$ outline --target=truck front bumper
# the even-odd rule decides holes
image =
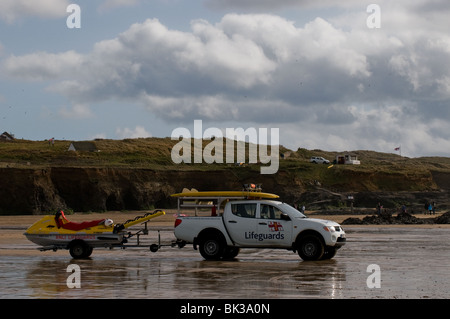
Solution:
[[[341,247],[346,244],[346,237],[338,237],[336,240],[335,246],[340,248]]]

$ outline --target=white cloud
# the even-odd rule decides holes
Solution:
[[[26,17],[53,18],[60,18],[67,15],[66,10],[67,6],[71,3],[67,0],[32,0],[34,1],[26,0],[2,0],[0,3],[0,18],[8,23],[12,23],[17,20]]]
[[[67,77],[72,77],[76,74],[78,69],[82,67],[83,56],[73,51],[67,51],[67,52],[56,54],[44,52],[40,52],[19,56],[12,56],[6,59],[3,67],[12,77],[17,78],[34,81],[57,79]]]
[[[170,30],[155,19],[132,25],[129,29],[114,39],[97,43],[89,55],[81,55],[71,51],[55,54],[41,52],[7,59],[4,65],[7,72],[13,77],[38,80],[59,78],[59,82],[51,86],[52,90],[83,102],[114,97],[138,99],[142,96],[156,96],[162,99],[175,98],[182,102],[197,96],[203,98],[221,96],[224,100],[221,104],[235,103],[236,97],[248,94],[254,97],[263,92],[272,95],[269,99],[283,100],[285,91],[290,90],[288,96],[297,93],[290,83],[300,81],[322,82],[321,76],[336,73],[348,80],[370,77],[369,65],[365,55],[357,51],[347,39],[350,35],[334,28],[327,22],[318,18],[302,28],[295,28],[291,22],[279,17],[268,15],[226,15],[217,26],[202,20],[193,21],[191,33]],[[321,73],[315,69],[321,65]],[[197,107],[191,102],[189,108]],[[196,103],[200,109],[202,103]],[[261,36],[271,34],[268,38]]]
[[[446,128],[449,124],[448,117],[443,119],[423,118],[417,106],[403,107],[396,105],[392,105],[384,107],[362,108],[352,107],[351,111],[356,120],[342,127],[327,123],[313,122],[304,122],[300,129],[294,124],[287,123],[280,132],[284,145],[295,150],[298,147],[310,149],[322,149],[330,151],[348,151],[361,149],[373,150],[390,153],[397,153],[393,150],[401,144],[402,155],[407,157],[438,155],[449,156],[450,142],[450,134]]]
[[[190,31],[171,30],[157,19],[149,19],[141,23],[135,23],[115,38],[98,42],[89,53],[83,54],[73,51],[58,53],[40,52],[6,58],[2,66],[9,78],[49,82],[48,90],[66,96],[74,106],[113,100],[140,103],[161,120],[191,123],[194,118],[219,122],[231,121],[276,127],[280,127],[280,133],[290,143],[309,148],[345,148],[349,150],[360,148],[390,151],[401,142],[412,154],[438,147],[437,142],[445,144],[445,132],[424,124],[428,121],[438,126],[449,126],[450,114],[447,106],[450,95],[449,65],[450,47],[449,24],[444,18],[449,10],[438,10],[422,0],[407,2],[402,12],[399,4],[381,1],[382,29],[367,29],[365,7],[344,11],[332,19],[316,18],[301,26],[285,18],[271,14],[226,14],[216,25],[204,20],[192,20]],[[119,128],[116,133],[121,137],[151,136],[142,126],[133,129]],[[437,19],[439,25],[433,28],[428,14]],[[402,26],[399,21],[418,24]],[[292,1],[284,1],[284,5],[292,5]],[[424,31],[419,31],[422,26],[429,27]],[[307,5],[312,5],[312,1],[303,1]]]
[[[142,138],[151,137],[152,135],[142,126],[137,125],[134,129],[126,128],[117,128],[116,131],[116,135],[120,138],[118,139],[133,138]]]
[[[334,0],[323,0],[319,1],[315,0],[280,0],[276,1],[270,0],[229,0],[225,1],[221,0],[204,0],[207,7],[215,9],[229,9],[231,10],[240,9],[256,11],[269,11],[278,10],[295,7],[304,8],[312,8],[347,7],[351,7],[355,5],[359,5],[361,1],[357,0],[336,1]]]

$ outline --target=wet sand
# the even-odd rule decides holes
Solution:
[[[331,261],[304,262],[295,253],[285,250],[259,249],[243,249],[236,259],[231,261],[204,261],[198,252],[187,246],[183,248],[162,247],[156,254],[142,248],[114,249],[95,249],[90,259],[74,261],[66,250],[41,252],[23,236],[24,230],[40,216],[0,216],[0,280],[2,284],[0,299],[11,298],[140,298],[198,299],[211,298],[241,299],[358,298],[368,299],[425,298],[450,298],[450,256],[449,225],[426,225],[346,226],[348,242]],[[174,217],[171,211],[165,216],[153,219],[150,223],[150,233],[146,238],[147,243],[157,243],[158,228],[163,242],[167,244],[174,239],[172,230]],[[109,217],[118,223],[136,217],[136,212],[124,213],[111,212],[106,214],[70,214],[69,219],[78,221]],[[68,288],[67,283],[68,276],[67,267],[71,264],[78,264],[81,270],[81,288]],[[374,282],[368,267],[374,264],[379,266],[380,288],[371,288],[367,285]],[[340,222],[349,216],[315,216]]]

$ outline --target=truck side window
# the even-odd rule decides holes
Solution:
[[[281,219],[281,217],[282,211],[278,209],[278,208],[271,205],[263,204],[261,204],[260,207],[261,207],[260,216],[263,219]]]
[[[247,204],[243,203],[241,204],[232,204],[231,206],[232,214],[240,217],[249,218],[255,218],[257,204]]]

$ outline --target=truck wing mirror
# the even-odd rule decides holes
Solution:
[[[282,213],[280,217],[281,217],[282,220],[290,221],[291,220],[289,216],[290,215],[285,214],[287,213]]]

